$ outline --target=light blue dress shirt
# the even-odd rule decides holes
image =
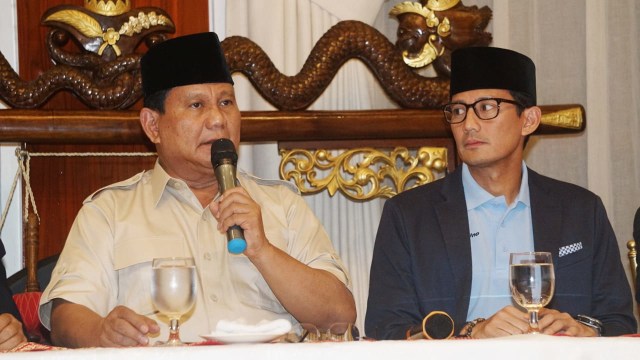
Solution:
[[[472,257],[472,283],[469,308],[467,316],[468,321],[478,318],[488,318],[507,305],[517,305],[512,301],[509,286],[509,257],[511,252],[521,252],[534,251],[534,247],[527,168],[523,161],[522,168],[522,179],[519,193],[512,204],[507,204],[504,196],[494,196],[482,188],[472,177],[466,164],[463,164],[462,178],[468,214],[469,222]]]

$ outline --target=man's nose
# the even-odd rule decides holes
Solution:
[[[223,113],[217,108],[215,108],[211,110],[207,116],[206,122],[206,126],[210,128],[220,127],[224,127],[226,124],[226,120]]]
[[[473,109],[474,108],[469,108],[466,114],[466,117],[462,124],[466,132],[467,131],[475,130],[477,131],[480,125],[480,120]]]

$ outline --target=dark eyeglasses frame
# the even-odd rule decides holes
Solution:
[[[445,119],[449,124],[456,124],[461,123],[465,121],[468,113],[469,108],[472,108],[477,117],[482,120],[490,120],[495,118],[499,115],[500,111],[500,104],[504,102],[508,103],[513,104],[523,109],[526,107],[518,102],[514,100],[507,99],[501,98],[484,98],[476,101],[470,104],[459,102],[451,102],[444,105],[442,109]],[[495,115],[491,117],[483,118],[477,111],[475,107],[478,103],[488,100],[492,100],[496,101],[497,105],[497,110]],[[453,105],[463,105],[466,107],[464,116],[461,121],[452,122],[448,114],[452,114],[451,111],[447,111],[447,108]]]

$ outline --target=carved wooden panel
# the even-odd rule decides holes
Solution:
[[[84,0],[50,0],[24,1],[17,1],[19,57],[19,73],[24,80],[33,80],[52,66],[51,60],[45,46],[47,34],[50,28],[41,24],[43,14],[49,9],[61,5],[72,5],[80,7],[84,7]],[[208,6],[208,0],[188,0],[188,6],[185,6],[186,2],[174,0],[132,0],[132,8],[149,7],[157,7],[163,9],[171,16],[176,28],[175,35],[187,34],[208,31],[209,27]],[[84,109],[88,107],[68,92],[58,92],[41,108],[46,109]],[[77,44],[70,42],[64,47],[70,51],[78,48]],[[143,43],[137,52],[142,53],[146,52],[146,47]],[[139,102],[134,108],[140,108]]]
[[[47,157],[34,157],[31,161],[31,184],[38,208],[41,209],[38,258],[43,258],[60,252],[74,218],[84,199],[94,191],[105,185],[127,178],[142,170],[152,167],[154,159],[148,158],[99,157],[93,158]],[[84,0],[19,0],[17,4],[19,52],[19,72],[22,79],[31,81],[53,66],[45,44],[45,39],[50,28],[41,24],[42,17],[48,9],[61,5],[84,6]],[[208,31],[209,27],[209,19],[208,0],[190,0],[186,1],[168,0],[132,0],[132,8],[149,7],[159,7],[169,14],[175,25],[176,31],[172,36]],[[25,148],[33,152],[82,152],[89,151],[114,152],[155,151],[147,145],[72,145],[58,146],[35,144],[30,144]],[[57,92],[40,108],[61,110],[88,109],[88,107],[69,92]],[[64,47],[70,51],[78,49],[78,44],[70,42]],[[147,50],[144,42],[136,52],[143,53]],[[135,109],[140,108],[140,101],[130,108]]]

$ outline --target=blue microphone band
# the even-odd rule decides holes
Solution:
[[[247,246],[242,229],[242,228],[237,225],[233,225],[227,230],[228,240],[227,247],[229,252],[235,254],[241,254],[245,250]]]
[[[231,253],[236,254],[240,254],[246,249],[247,245],[245,240],[241,238],[235,238],[230,240],[229,240],[227,244],[228,250]]]

